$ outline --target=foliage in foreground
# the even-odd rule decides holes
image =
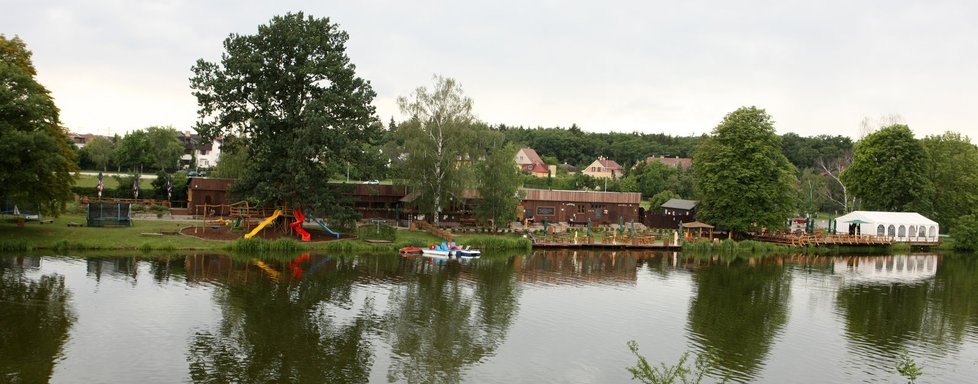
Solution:
[[[923,375],[922,367],[918,367],[916,363],[909,355],[909,351],[903,350],[900,356],[901,360],[897,365],[896,369],[899,374],[908,380],[908,384],[914,384],[919,377]]]
[[[633,379],[649,384],[661,384],[680,383],[687,384],[700,383],[713,370],[718,367],[717,356],[713,353],[697,354],[693,364],[689,364],[690,352],[683,353],[676,364],[670,366],[665,363],[659,363],[659,365],[651,365],[646,358],[639,353],[637,341],[631,340],[628,344],[629,349],[638,359],[635,366],[626,368],[633,375]],[[729,375],[719,379],[719,383],[725,383],[730,381]]]

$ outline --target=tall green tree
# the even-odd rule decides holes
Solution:
[[[505,225],[515,218],[518,201],[516,195],[520,185],[521,177],[512,160],[519,149],[513,144],[505,145],[499,144],[491,147],[485,160],[478,163],[476,170],[476,174],[479,181],[479,192],[481,199],[480,203],[476,209],[476,218],[482,222],[491,222],[493,230],[500,224]],[[501,135],[497,135],[499,141],[503,140]]]
[[[421,211],[429,215],[437,226],[444,208],[449,204],[451,196],[461,196],[466,184],[466,164],[472,160],[473,136],[477,122],[472,112],[472,100],[464,94],[461,85],[453,79],[435,76],[433,88],[420,87],[409,97],[398,97],[401,112],[409,117],[399,128],[398,132],[404,141],[404,160],[401,164],[401,174],[419,195],[416,203]]]
[[[939,222],[943,230],[950,230],[954,225],[957,218],[978,208],[978,146],[972,143],[969,138],[958,133],[948,132],[941,135],[927,136],[921,142],[927,155],[928,161],[925,173],[929,180],[930,184],[937,187],[931,190],[932,195],[933,219]]]
[[[118,165],[131,171],[141,171],[144,166],[151,166],[155,161],[152,154],[152,151],[146,130],[136,130],[127,133],[121,138],[115,147],[115,160]]]
[[[701,200],[698,209],[698,219],[734,231],[745,232],[762,229],[760,227],[781,228],[795,206],[797,195],[795,188],[797,181],[795,168],[781,152],[780,137],[776,135],[772,119],[765,110],[754,107],[742,107],[726,116],[707,139],[699,147],[693,159],[694,183]]]
[[[925,194],[929,187],[926,171],[927,158],[922,144],[915,139],[908,125],[896,124],[881,129],[865,137],[856,144],[853,162],[841,175],[841,179],[853,195],[860,199],[863,207],[868,210],[899,211],[917,210],[926,212],[930,202]]]
[[[146,129],[146,140],[156,168],[165,172],[176,169],[178,165],[180,158],[184,153],[185,149],[184,143],[179,139],[177,130],[170,126],[166,127],[150,127]]]
[[[57,214],[72,197],[71,188],[75,180],[72,173],[78,170],[75,151],[71,147],[67,132],[60,124],[59,112],[48,90],[35,80],[36,72],[31,60],[31,53],[19,37],[8,38],[0,34],[0,139],[0,195],[20,203],[34,205],[42,213]]]
[[[337,191],[328,185],[329,178],[343,173],[347,164],[358,166],[376,158],[364,150],[364,146],[376,141],[381,129],[372,102],[375,95],[369,82],[357,76],[353,65],[346,53],[348,34],[327,18],[316,18],[299,12],[274,17],[268,24],[259,26],[256,35],[231,34],[224,42],[225,51],[219,64],[199,59],[192,69],[191,88],[198,101],[200,122],[194,127],[207,141],[219,136],[236,136],[243,140],[248,152],[247,171],[235,185],[235,190],[263,205],[286,204],[323,213],[349,212],[350,208],[340,204]]]
[[[93,140],[84,146],[81,150],[82,154],[90,160],[99,170],[106,171],[110,162],[114,159],[115,144],[107,138],[100,136],[96,136]]]

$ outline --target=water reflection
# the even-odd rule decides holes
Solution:
[[[0,378],[5,382],[42,383],[50,379],[56,362],[68,337],[69,330],[76,318],[69,305],[70,293],[66,288],[63,276],[55,274],[42,275],[36,279],[25,277],[24,269],[36,269],[40,267],[40,257],[26,257],[12,258],[2,257],[0,261]]]
[[[188,352],[189,372],[194,382],[367,382],[373,357],[367,332],[377,320],[373,306],[368,302],[361,306],[351,322],[333,317],[322,303],[327,302],[335,306],[350,308],[354,305],[353,284],[360,274],[354,258],[306,257],[294,264],[312,267],[321,264],[331,264],[331,268],[318,268],[316,276],[286,273],[280,272],[288,269],[289,263],[259,260],[235,261],[230,258],[217,256],[188,256],[185,261],[189,281],[220,281],[223,288],[215,291],[215,299],[223,315],[220,326],[213,329],[200,329],[194,333]]]
[[[886,256],[857,259],[843,270],[848,274],[860,274],[860,278],[848,279],[837,292],[837,307],[844,319],[846,333],[853,349],[868,350],[894,359],[901,349],[916,345],[927,349],[928,353],[939,355],[960,348],[969,327],[978,326],[978,264],[973,257],[956,257],[942,258],[936,255]]]
[[[120,355],[138,355],[125,370],[126,381],[209,382],[491,382],[555,379],[554,372],[566,373],[562,381],[619,382],[630,380],[623,368],[633,362],[623,343],[630,338],[640,339],[647,355],[667,362],[688,349],[717,351],[722,370],[742,382],[846,382],[896,379],[893,359],[898,349],[907,348],[927,368],[928,382],[969,382],[978,372],[978,258],[930,255],[835,257],[793,255],[758,258],[688,257],[674,253],[547,250],[525,255],[486,257],[468,262],[435,263],[420,257],[295,254],[291,257],[261,258],[221,255],[171,255],[156,257],[2,257],[0,265],[0,382],[38,382],[117,377]],[[830,373],[807,367],[811,361],[838,368]]]
[[[556,284],[572,284],[591,283],[614,284],[634,284],[637,279],[637,268],[639,260],[650,255],[646,252],[595,250],[582,251],[576,250],[545,249],[535,251],[525,259],[517,258],[517,267],[520,272],[519,278],[521,282]]]
[[[791,276],[781,264],[784,259],[748,260],[738,259],[730,262],[701,264],[698,260],[693,277],[696,292],[690,304],[688,318],[688,328],[691,340],[700,351],[715,351],[719,359],[719,364],[737,380],[748,381],[760,372],[773,343],[788,321]]]

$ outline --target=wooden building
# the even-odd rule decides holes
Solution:
[[[584,224],[589,221],[595,225],[617,223],[622,219],[626,222],[637,221],[641,199],[641,193],[601,192],[589,191],[550,190],[536,189],[524,189],[525,195],[522,202],[522,209],[524,218],[539,222],[546,219],[550,222],[566,222],[572,224]]]
[[[385,184],[334,184],[342,190],[342,194],[352,202],[353,206],[363,219],[405,220],[409,219],[404,198],[409,195],[406,186],[400,186]]]
[[[236,201],[229,199],[228,192],[235,179],[212,178],[200,177],[192,177],[188,179],[187,206],[190,214],[196,215],[211,214],[208,212],[199,211],[203,205],[227,205]],[[214,214],[225,214],[228,212],[214,212]]]

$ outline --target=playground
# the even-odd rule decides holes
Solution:
[[[194,215],[201,218],[192,225],[181,230],[182,234],[208,240],[235,240],[241,238],[259,238],[271,240],[282,238],[292,238],[307,242],[315,242],[354,238],[355,236],[348,234],[341,234],[329,228],[323,220],[306,216],[302,210],[284,208],[272,210],[250,206],[246,201],[231,204],[211,205],[200,205],[196,207]]]

